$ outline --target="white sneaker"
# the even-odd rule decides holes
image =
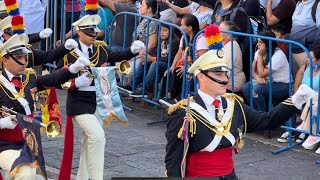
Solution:
[[[320,141],[320,137],[315,136],[313,135],[309,135],[309,136],[306,140],[302,145],[305,149],[307,149],[311,150],[315,149],[317,145]]]
[[[287,132],[285,132],[281,135],[282,136],[278,138],[277,141],[280,143],[284,143],[288,142],[289,132],[285,131]]]
[[[305,133],[301,133],[296,141],[298,143],[300,143],[305,140],[306,136],[306,134]]]
[[[320,146],[315,152],[316,154],[320,155]]]
[[[285,131],[287,132],[285,132],[281,135],[282,136],[278,138],[277,141],[280,143],[285,143],[289,141],[289,132]],[[292,142],[295,141],[296,137],[292,135]]]

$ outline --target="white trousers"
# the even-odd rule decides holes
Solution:
[[[88,180],[89,178],[93,180],[103,180],[104,162],[104,156],[105,144],[106,142],[104,129],[102,127],[102,121],[92,114],[84,114],[80,115],[77,115],[73,117],[79,125],[83,131],[81,138],[81,145],[80,160],[79,167],[77,175],[77,180]]]
[[[18,171],[14,177],[10,176],[9,177],[9,173],[13,164],[16,159],[20,156],[21,150],[5,150],[0,153],[0,168],[5,171],[7,172],[5,180],[35,180],[36,178],[36,169],[28,165],[21,165]]]

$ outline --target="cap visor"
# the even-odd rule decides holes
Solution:
[[[22,47],[20,48],[10,52],[12,54],[26,54],[31,53],[31,51],[24,47]]]
[[[217,72],[227,72],[231,71],[231,69],[225,66],[220,66],[218,67],[214,67],[206,70],[206,71]]]
[[[99,28],[95,27],[90,27],[92,28],[81,28],[81,31],[83,31],[87,33],[96,33],[101,32]]]

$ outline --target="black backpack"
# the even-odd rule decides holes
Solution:
[[[315,23],[316,23],[316,13],[318,5],[320,0],[315,0],[315,1],[312,7],[312,12],[311,10],[312,17]]]

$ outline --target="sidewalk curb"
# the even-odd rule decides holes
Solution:
[[[269,139],[264,139],[262,135],[253,133],[250,133],[246,134],[245,138],[247,138],[251,140],[257,141],[264,144],[268,145],[273,146],[280,149],[288,146],[288,143],[278,143],[275,138]],[[316,151],[314,150],[308,150],[304,149],[302,146],[298,146],[296,147],[288,149],[297,152],[305,153],[319,158],[320,160],[320,156],[319,156],[314,153]],[[297,142],[293,142],[294,145]]]

